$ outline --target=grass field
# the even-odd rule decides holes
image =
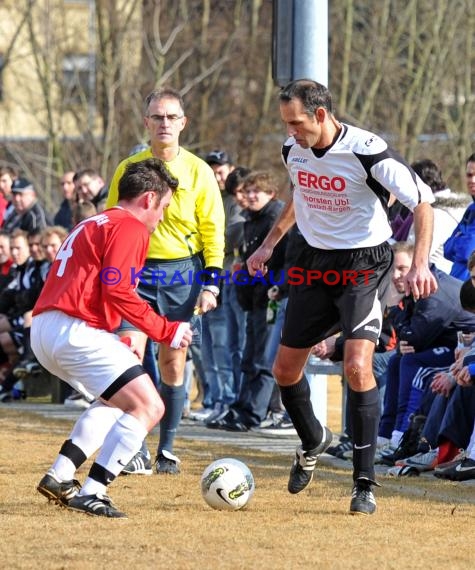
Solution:
[[[256,450],[178,438],[176,452],[183,460],[183,473],[179,476],[119,477],[109,491],[117,505],[129,515],[128,520],[114,520],[92,517],[68,511],[48,503],[34,488],[56,454],[71,426],[72,421],[48,419],[32,413],[16,411],[4,405],[0,409],[0,496],[1,566],[7,569],[71,569],[124,567],[190,569],[246,569],[263,568],[275,570],[300,568],[337,569],[433,568],[468,569],[474,566],[473,532],[475,520],[475,486],[442,481],[427,477],[404,479],[382,478],[383,488],[377,490],[378,512],[372,517],[351,517],[348,513],[350,487],[350,469],[326,465],[323,458],[311,487],[294,497],[286,492],[290,458],[284,454],[271,454]],[[235,457],[247,463],[254,474],[257,490],[246,510],[234,512],[215,512],[202,501],[199,485],[201,473],[212,460],[227,456]],[[81,481],[86,476],[88,463],[78,474]],[[156,445],[156,436],[151,435],[151,449]],[[333,422],[338,420],[334,409]]]

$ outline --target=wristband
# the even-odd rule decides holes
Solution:
[[[205,291],[212,293],[215,297],[218,297],[220,293],[220,290],[218,286],[212,285],[205,285],[202,290]]]
[[[221,269],[214,267],[208,267],[204,267],[206,268],[198,273],[200,283],[205,286],[211,285],[219,287],[221,279],[220,280],[221,273]]]

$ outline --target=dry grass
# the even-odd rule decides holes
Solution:
[[[378,491],[378,513],[371,517],[352,517],[348,515],[350,479],[349,470],[322,465],[311,487],[299,495],[291,496],[286,492],[289,458],[244,449],[178,439],[176,452],[185,459],[182,476],[119,477],[110,490],[114,500],[130,517],[126,520],[112,520],[90,517],[51,505],[35,491],[35,486],[55,456],[72,422],[46,419],[36,415],[3,408],[0,423],[2,442],[0,450],[0,515],[2,566],[9,569],[71,569],[122,567],[192,569],[243,569],[266,568],[274,570],[300,568],[334,569],[434,568],[466,569],[474,565],[473,532],[475,520],[475,486],[439,481],[434,478],[383,480],[384,487]],[[247,509],[236,512],[215,512],[202,501],[199,487],[200,475],[209,462],[222,456],[233,456],[247,463],[255,476],[256,492]],[[336,405],[329,423],[340,422]],[[79,472],[79,479],[85,479],[86,467]]]

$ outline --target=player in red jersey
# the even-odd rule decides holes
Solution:
[[[120,182],[118,205],[78,224],[66,238],[56,256],[41,294],[34,308],[31,335],[32,348],[39,362],[52,373],[77,388],[79,382],[98,399],[79,418],[51,468],[39,482],[38,491],[60,505],[90,514],[117,518],[127,516],[115,507],[105,492],[108,486],[139,449],[144,438],[163,416],[164,408],[161,398],[137,355],[113,333],[123,318],[132,323],[156,341],[177,348],[187,348],[193,336],[188,322],[171,322],[155,313],[135,292],[135,281],[144,263],[150,235],[161,221],[178,182],[167,170],[163,162],[157,159],[148,160],[130,164]],[[82,488],[74,477],[76,470],[100,448]]]

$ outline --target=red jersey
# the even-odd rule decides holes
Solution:
[[[51,310],[58,310],[85,321],[92,327],[112,332],[118,328],[122,319],[127,320],[156,341],[170,344],[180,324],[179,322],[171,322],[156,313],[135,291],[136,284],[133,280],[143,266],[149,244],[149,234],[143,223],[127,210],[117,207],[91,217],[78,224],[69,234],[61,246],[52,265],[42,291],[33,311],[33,316]]]

